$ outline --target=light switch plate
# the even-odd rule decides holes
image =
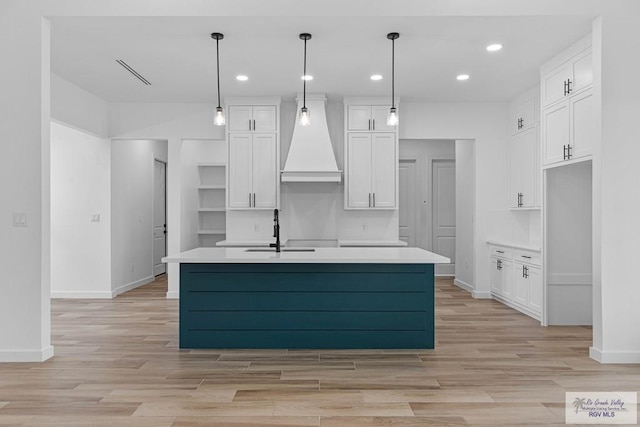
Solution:
[[[20,212],[18,213],[13,213],[13,227],[27,227],[27,214],[25,213]]]

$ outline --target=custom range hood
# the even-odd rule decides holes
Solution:
[[[338,168],[329,134],[325,111],[326,97],[321,94],[316,95],[306,94],[306,106],[310,114],[310,124],[306,126],[300,125],[299,120],[295,120],[295,124],[291,143],[284,168],[281,172],[281,182],[340,182],[342,173]],[[297,99],[298,105],[297,112],[301,109],[303,100],[299,95]]]

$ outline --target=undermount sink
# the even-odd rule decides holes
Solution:
[[[315,252],[315,249],[311,248],[283,248],[282,247],[281,252]],[[245,252],[275,252],[275,248],[249,248],[251,249],[246,249]]]

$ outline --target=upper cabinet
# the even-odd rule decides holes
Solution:
[[[345,99],[345,199],[345,209],[397,209],[398,203],[398,138],[397,127],[387,126],[386,121],[389,107],[379,100],[365,99]]]
[[[540,159],[539,126],[539,87],[535,87],[516,98],[510,105],[510,126],[512,135],[509,144],[509,206],[513,209],[531,209],[540,207]]]
[[[228,121],[227,138],[229,158],[227,175],[228,179],[227,209],[273,209],[278,207],[280,189],[278,176],[279,164],[279,128],[277,119],[279,115],[279,99],[270,99],[262,101],[259,99],[227,101],[228,109]]]
[[[390,131],[395,132],[395,127],[387,125],[387,116],[390,106],[388,105],[349,105],[347,109],[347,131],[379,131],[386,132]]]
[[[229,121],[228,132],[242,131],[249,132],[275,132],[278,130],[277,121],[277,109],[275,105],[231,105],[229,108]]]
[[[593,120],[594,116],[593,93],[592,85],[593,81],[593,69],[591,47],[591,40],[590,36],[581,40],[549,62],[541,67],[542,125],[541,137],[543,165],[547,167],[552,166],[558,166],[567,161],[576,160],[588,160],[592,154],[593,140],[595,136]]]

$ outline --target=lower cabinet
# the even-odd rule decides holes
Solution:
[[[491,245],[490,268],[490,276],[492,296],[507,305],[538,320],[541,318],[543,298],[542,289],[542,278],[540,262],[540,253],[538,252],[515,248],[507,246]]]

